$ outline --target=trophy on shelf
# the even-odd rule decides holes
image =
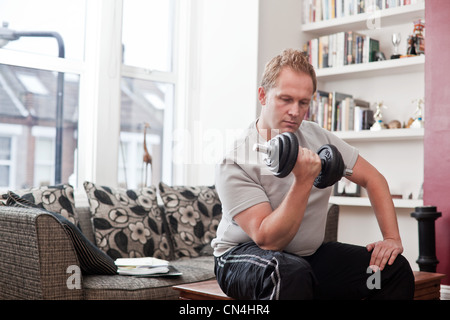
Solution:
[[[394,46],[394,53],[395,54],[391,55],[391,59],[396,59],[400,58],[401,55],[399,53],[399,45],[401,41],[401,33],[393,33],[392,36],[392,42]]]
[[[378,102],[376,107],[376,111],[374,115],[374,117],[375,123],[371,126],[370,130],[373,131],[378,131],[384,129],[385,129],[385,127],[382,120],[383,117],[382,112],[382,108],[386,109],[387,107],[382,103],[384,102]]]

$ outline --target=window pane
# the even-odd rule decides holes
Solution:
[[[145,185],[156,184],[161,181],[162,173],[162,156],[163,130],[165,119],[165,111],[173,109],[173,92],[174,86],[170,84],[127,78],[123,78],[121,86],[122,91],[121,110],[121,145],[119,151],[119,184],[124,187],[133,188],[140,187]],[[147,150],[152,159],[151,165],[144,162],[144,128],[146,132],[145,141]],[[146,123],[149,126],[145,129]]]
[[[31,31],[36,32],[56,32],[60,34],[63,40],[65,49],[65,57],[77,60],[83,60],[84,54],[85,14],[85,0],[0,0],[0,22],[6,22],[9,24],[8,29],[17,32]],[[27,36],[22,36],[18,40],[9,42],[4,48],[7,49],[23,51],[47,55],[58,56],[58,47],[55,38],[44,36],[35,37]],[[1,47],[2,40],[0,40]]]
[[[9,185],[9,179],[10,171],[10,167],[5,165],[0,165],[0,187],[8,187]]]
[[[149,69],[163,71],[171,71],[172,67],[172,41],[174,0],[124,0],[123,5],[123,20],[122,41],[124,46],[124,50],[123,54],[124,64]]]
[[[75,173],[75,152],[77,144],[79,76],[72,74],[60,74],[56,72],[6,65],[0,64],[0,148],[0,164],[5,165],[3,161],[8,160],[9,180],[5,180],[5,173],[0,174],[0,185],[12,188],[23,188],[37,186],[43,183],[69,183],[69,177]],[[56,128],[57,108],[63,109],[62,128]],[[57,147],[57,133],[62,134],[62,140],[60,153]],[[57,106],[57,92],[62,92],[63,96],[62,103]],[[55,181],[55,174],[57,167],[61,177],[60,181]],[[56,154],[61,154],[61,160],[57,159]]]
[[[38,137],[36,137],[35,140],[36,151],[35,152],[35,162],[38,163],[53,164],[54,158],[54,152],[55,148],[54,143],[54,138]]]
[[[51,178],[53,174],[54,167],[51,165],[36,165],[35,168],[34,186],[46,186],[54,184],[54,182]]]
[[[0,137],[0,160],[10,160],[11,158],[11,138],[9,137]]]

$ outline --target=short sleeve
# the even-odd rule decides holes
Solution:
[[[237,214],[257,204],[264,202],[269,202],[268,197],[263,187],[253,179],[249,175],[241,166],[235,163],[226,163],[224,162],[216,165],[216,189],[222,204],[223,213],[233,217]]]
[[[357,160],[359,153],[358,149],[350,145],[346,142],[338,137],[334,134],[330,132],[329,131],[328,137],[330,140],[330,144],[331,144],[335,145],[340,152],[346,167],[347,168],[352,170]]]

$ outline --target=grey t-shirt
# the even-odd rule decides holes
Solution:
[[[222,204],[223,215],[217,231],[217,237],[211,241],[215,256],[219,256],[240,243],[251,241],[251,239],[233,219],[235,215],[257,204],[264,202],[269,202],[273,210],[278,207],[291,187],[293,180],[292,173],[281,179],[273,175],[263,161],[264,154],[254,151],[253,147],[255,143],[266,143],[258,132],[256,126],[257,119],[240,138],[236,140],[232,149],[227,153],[222,162],[216,166],[216,189]],[[329,198],[333,187],[319,189],[313,186],[310,195],[302,223],[295,236],[285,249],[285,251],[302,256],[312,255],[321,244],[324,238]],[[303,121],[299,129],[295,133],[301,146],[316,151],[324,144],[334,144],[341,153],[345,164],[348,169],[352,169],[356,162],[359,151],[312,121]]]

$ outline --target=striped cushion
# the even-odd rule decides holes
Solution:
[[[6,202],[6,206],[11,206],[27,208],[37,208],[55,217],[61,224],[73,243],[80,265],[83,274],[110,275],[117,274],[117,268],[115,265],[113,260],[89,241],[76,226],[63,216],[39,207],[14,193],[10,191],[8,191]]]

